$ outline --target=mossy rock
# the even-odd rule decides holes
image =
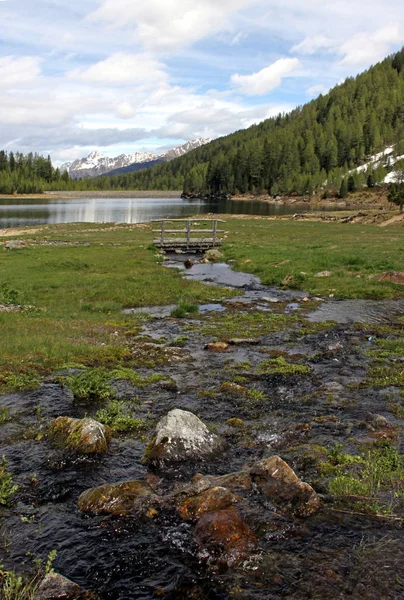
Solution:
[[[147,513],[154,505],[158,503],[157,498],[152,489],[145,481],[135,480],[110,484],[106,484],[99,487],[89,489],[82,493],[78,501],[78,507],[80,511],[90,514],[107,514],[119,516],[123,516],[137,512],[142,512]]]
[[[111,429],[95,420],[89,418],[81,419],[77,419],[66,417],[59,417],[51,423],[49,430],[49,435],[52,440],[69,450],[84,454],[89,454],[106,453],[108,450],[108,446],[111,439]]]

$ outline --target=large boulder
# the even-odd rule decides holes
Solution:
[[[178,409],[174,409],[161,419],[157,425],[155,438],[151,441],[146,450],[143,459],[148,464],[159,466],[172,462],[207,459],[225,448],[225,442],[215,434],[211,433],[204,423],[192,413]]]
[[[33,600],[99,600],[98,596],[91,592],[86,591],[65,577],[56,573],[48,573],[40,584],[35,593]]]
[[[236,566],[250,555],[251,551],[255,548],[257,542],[256,538],[248,526],[232,508],[215,512],[208,512],[202,515],[199,519],[195,529],[195,540],[199,548],[200,557],[205,558],[210,562],[220,562],[232,566]]]
[[[90,418],[77,419],[66,417],[59,417],[51,423],[49,431],[51,439],[69,449],[80,453],[87,454],[104,453],[108,451],[108,447],[111,437],[111,432],[110,428]]]
[[[80,511],[90,514],[108,514],[118,516],[123,516],[139,512],[143,513],[147,513],[154,505],[158,504],[158,499],[153,490],[145,481],[127,481],[113,484],[106,484],[96,488],[92,488],[87,490],[80,495],[78,502],[78,507]]]
[[[301,517],[307,517],[315,513],[320,508],[320,500],[316,493],[310,485],[301,481],[287,463],[278,456],[273,456],[257,463],[250,470],[250,476],[253,482],[259,491],[265,495],[277,506],[294,516]]]

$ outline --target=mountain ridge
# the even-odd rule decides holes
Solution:
[[[185,154],[196,148],[212,141],[206,138],[197,138],[160,154],[149,152],[135,152],[128,154],[122,154],[116,157],[108,157],[97,151],[93,151],[86,157],[70,162],[65,163],[60,166],[60,172],[62,173],[67,171],[72,179],[91,178],[112,173],[115,174],[131,172],[144,168],[149,168],[154,165],[172,160]]]

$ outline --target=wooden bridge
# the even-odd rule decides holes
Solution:
[[[158,221],[153,221],[153,223],[161,222],[161,228],[158,230],[152,230],[156,233],[160,233],[160,237],[154,240],[154,245],[159,248],[169,251],[174,251],[178,249],[185,251],[202,252],[212,248],[221,246],[220,234],[225,231],[218,229],[218,223],[226,222],[218,219],[162,219]],[[177,223],[184,224],[184,227],[180,229],[176,228]],[[177,234],[182,234],[182,237],[172,237]],[[199,237],[194,237],[196,233]]]

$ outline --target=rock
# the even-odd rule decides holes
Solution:
[[[221,476],[206,476],[199,474],[194,477],[194,482],[202,481],[206,484],[207,481],[213,486],[217,487],[218,486],[233,490],[252,490],[252,482],[248,472],[246,471],[240,471],[238,472],[232,473]]]
[[[316,493],[310,485],[301,481],[290,467],[278,456],[273,456],[259,462],[250,469],[250,475],[254,483],[260,492],[266,495],[273,503],[294,516],[303,517],[307,517],[315,513],[320,508],[320,501]]]
[[[209,512],[216,512],[223,509],[227,509],[240,500],[240,499],[227,489],[226,488],[217,486],[207,490],[198,496],[189,498],[178,508],[178,512],[181,518],[185,520],[196,519],[202,515]]]
[[[248,393],[248,388],[232,382],[224,382],[219,389],[220,392],[230,395],[238,397],[242,397],[247,395]]]
[[[404,285],[404,272],[391,271],[389,272],[383,273],[373,278],[376,280],[379,281],[386,281]]]
[[[159,421],[156,427],[156,435],[146,450],[143,458],[144,462],[154,465],[162,465],[168,462],[177,462],[187,460],[196,460],[205,459],[210,457],[224,449],[226,443],[216,435],[210,432],[209,430],[200,419],[190,412],[178,409],[174,409]]]
[[[210,352],[214,352],[218,353],[225,352],[228,348],[229,346],[230,345],[224,342],[217,342],[215,343],[210,343],[205,346],[205,350],[207,350]]]
[[[45,577],[37,589],[33,598],[33,600],[98,600],[98,596],[91,592],[86,591],[79,586],[63,576],[56,573],[48,573]]]
[[[108,451],[108,447],[111,437],[111,432],[110,428],[90,418],[77,419],[66,417],[59,417],[50,424],[50,436],[56,441],[61,443],[69,449],[85,454],[104,453]]]
[[[192,260],[188,259],[184,262],[184,265],[187,270],[188,269],[192,268],[192,267],[194,264]]]
[[[368,413],[366,421],[370,424],[371,427],[378,428],[383,428],[388,426],[389,422],[386,418],[381,415],[376,414]]]
[[[232,345],[238,346],[239,345],[259,345],[260,343],[260,339],[246,338],[233,338],[229,340],[229,344]]]
[[[215,262],[219,261],[223,259],[223,255],[219,250],[215,249],[211,249],[206,252],[205,253],[205,258],[210,262]]]
[[[122,516],[138,512],[146,513],[152,507],[158,503],[158,499],[150,485],[144,481],[128,481],[112,484],[106,484],[96,488],[92,488],[87,490],[80,495],[78,502],[78,507],[81,512],[92,514],[109,514],[117,516]]]
[[[24,241],[20,240],[11,240],[4,245],[5,249],[13,250],[14,249],[20,249],[25,248],[27,244]]]
[[[320,272],[314,275],[314,277],[319,278],[329,277],[332,276],[333,273],[330,271],[322,271],[324,272]]]
[[[233,509],[228,509],[215,512],[208,512],[201,516],[195,528],[195,540],[201,551],[200,556],[206,558],[210,561],[217,561],[231,566],[235,566],[247,558],[256,546],[257,539],[253,534],[248,526]]]

